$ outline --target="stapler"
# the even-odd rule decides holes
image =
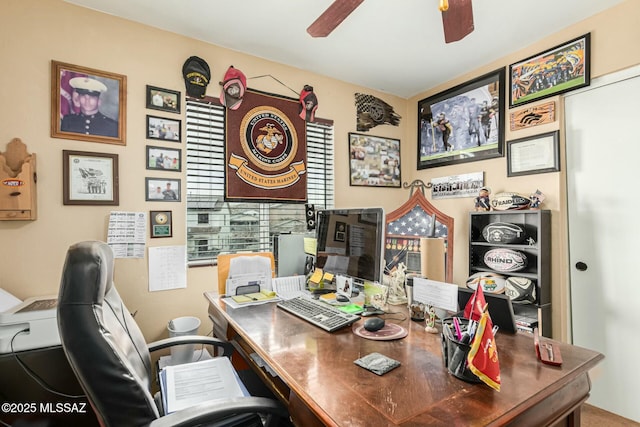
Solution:
[[[534,342],[536,353],[538,358],[542,363],[551,365],[556,366],[562,366],[562,358],[560,350],[557,344],[552,343],[550,340],[541,340],[540,337],[538,328],[534,328],[533,335],[534,333]]]

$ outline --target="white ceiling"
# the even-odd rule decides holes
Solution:
[[[444,44],[441,15],[438,9],[438,0],[366,0],[326,38],[312,38],[305,30],[334,0],[64,0],[69,2],[231,49],[404,98],[408,98],[504,56],[623,1],[617,0],[475,0],[473,4],[475,31],[459,42]]]

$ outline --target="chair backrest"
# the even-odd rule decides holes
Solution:
[[[123,303],[113,283],[114,256],[111,248],[103,242],[89,241],[72,245],[68,250],[62,274],[57,310],[59,331],[63,349],[101,424],[107,426],[133,426],[146,425],[160,416],[150,390],[151,382],[151,360],[146,342],[135,321]]]

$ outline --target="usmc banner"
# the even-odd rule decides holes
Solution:
[[[227,110],[226,131],[226,146],[225,201],[260,201],[269,202],[284,201],[307,202],[306,157],[306,123],[298,115],[298,100],[249,90],[245,94],[241,106],[236,110]]]

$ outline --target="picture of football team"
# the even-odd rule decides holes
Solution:
[[[497,95],[486,86],[459,95],[423,108],[420,118],[420,151],[421,160],[425,160],[432,156],[440,156],[444,153],[453,155],[461,151],[475,148],[485,149],[498,143],[499,107],[499,100]]]
[[[514,105],[538,98],[547,93],[554,93],[583,83],[585,79],[585,52],[586,40],[584,38],[543,54],[511,67],[511,100]]]

